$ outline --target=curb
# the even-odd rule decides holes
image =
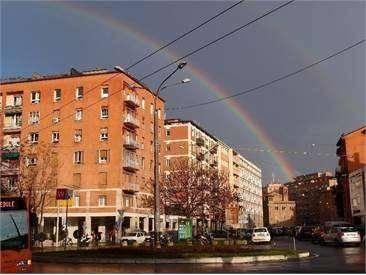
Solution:
[[[239,257],[241,256],[227,257],[217,257],[195,258],[178,258],[174,259],[166,258],[67,258],[63,258],[44,256],[33,256],[33,261],[37,262],[70,263],[88,263],[111,264],[118,264],[122,263],[129,264],[185,264],[189,263],[194,264],[207,264],[228,263],[233,264],[258,262],[275,261],[298,260],[305,258],[310,257],[310,252],[301,252],[296,256],[277,255],[263,256],[247,256]]]

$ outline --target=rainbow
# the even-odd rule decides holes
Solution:
[[[81,6],[71,1],[59,1],[55,2],[42,2],[50,8],[61,8],[68,12],[85,19],[90,20],[124,34],[128,36],[137,42],[149,47],[150,48],[155,49],[161,46],[161,44],[119,19],[118,20],[89,7]],[[255,137],[270,150],[272,159],[278,166],[286,177],[291,180],[295,174],[296,171],[275,146],[266,132],[255,120],[253,116],[233,99],[224,101],[225,105],[241,122],[246,128],[248,128]],[[225,97],[231,94],[224,88],[216,83],[205,73],[201,70],[191,65],[186,68],[190,71],[196,80],[216,97]],[[164,49],[164,53],[171,61],[176,59],[179,57],[171,50]]]

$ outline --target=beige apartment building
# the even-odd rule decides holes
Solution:
[[[146,197],[152,195],[153,163],[153,93],[145,86],[129,74],[115,71],[97,70],[80,72],[72,68],[69,74],[46,76],[36,76],[29,78],[20,78],[2,81],[0,87],[0,139],[2,147],[1,176],[2,186],[15,187],[19,174],[19,146],[21,140],[35,147],[40,142],[51,144],[58,153],[59,161],[62,165],[57,180],[58,188],[65,187],[73,190],[73,198],[68,209],[69,233],[83,226],[90,235],[92,229],[102,232],[102,240],[108,239],[108,233],[118,221],[126,231],[140,229],[147,231],[153,230],[153,211],[143,203]],[[54,189],[52,193],[53,202],[46,208],[43,221],[45,231],[54,235],[56,226],[57,206]],[[159,136],[164,139],[164,101],[160,98],[157,103],[159,122]],[[177,228],[177,220],[170,220],[169,224],[163,221],[162,228]],[[65,222],[65,203],[59,207],[60,221]],[[36,166],[36,159],[26,164]]]
[[[198,161],[205,165],[227,173],[228,177],[228,183],[233,190],[238,194],[240,199],[231,205],[226,210],[226,224],[236,228],[242,228],[250,225],[263,226],[262,194],[261,171],[259,168],[235,151],[229,146],[210,133],[195,122],[191,121],[176,119],[166,119],[165,124],[166,139],[165,142],[165,159],[164,172],[169,173],[171,163],[178,159],[189,159]],[[212,223],[211,228],[217,226]]]
[[[284,184],[278,183],[271,183],[263,188],[263,202],[264,222],[265,226],[271,226],[273,227],[278,226],[293,227],[296,223],[296,205],[295,201],[289,201],[288,188]]]

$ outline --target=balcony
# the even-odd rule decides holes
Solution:
[[[123,121],[125,125],[125,126],[135,129],[135,128],[139,128],[139,123],[138,119],[134,116],[130,114],[126,114]]]
[[[136,108],[140,106],[140,103],[138,98],[136,94],[130,93],[126,94],[125,93],[125,98],[124,100],[126,104],[134,108]]]
[[[197,154],[196,158],[198,161],[202,161],[206,158],[205,157],[203,153],[198,153],[200,154]]]
[[[215,160],[211,162],[210,165],[212,167],[217,167],[218,164],[216,160]]]
[[[16,124],[5,125],[3,129],[4,134],[8,134],[20,132],[21,128],[21,124],[22,125],[20,122]]]
[[[204,142],[203,138],[198,137],[196,140],[197,147],[198,146],[204,146]]]
[[[123,168],[128,171],[133,172],[137,172],[135,171],[139,170],[139,162],[138,164],[137,158],[133,158],[127,157],[126,159],[126,156],[123,162]]]
[[[1,159],[4,160],[11,160],[18,159],[20,154],[19,151],[6,151],[4,150],[1,155]]]
[[[210,153],[213,154],[217,154],[217,146],[214,146],[214,147],[210,149]]]
[[[10,106],[5,106],[4,111],[6,115],[9,115],[22,113],[22,105],[8,105]]]
[[[123,192],[132,194],[136,193],[140,191],[139,185],[135,183],[126,183],[124,184],[123,185],[122,190]]]
[[[123,144],[126,149],[134,150],[139,149],[139,144],[136,139],[130,137],[126,137],[124,140],[124,144]]]

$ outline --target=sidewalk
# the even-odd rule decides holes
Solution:
[[[98,247],[94,245],[91,244],[87,247],[79,247],[78,249],[76,244],[66,246],[66,249],[65,249],[63,244],[59,244],[61,245],[59,247],[53,246],[44,246],[42,250],[42,247],[32,247],[32,252],[47,252],[64,251],[83,250],[87,250],[99,248],[114,248],[121,247],[121,245],[115,244],[103,243],[99,243]]]

